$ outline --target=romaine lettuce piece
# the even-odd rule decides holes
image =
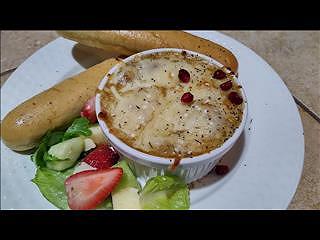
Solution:
[[[128,165],[126,161],[124,159],[120,161],[116,164],[112,166],[115,167],[119,167],[123,169],[123,174],[120,182],[117,186],[113,192],[113,193],[129,187],[136,188],[141,191],[141,187],[135,176]]]
[[[54,205],[58,208],[63,209],[69,209],[67,201],[67,196],[65,190],[64,182],[68,176],[69,177],[73,172],[73,168],[66,171],[60,172],[52,170],[45,168],[38,168],[36,174],[35,178],[31,181],[37,185],[40,191],[45,198]]]
[[[49,131],[44,137],[42,140],[42,143],[44,143],[49,147],[54,145],[62,141],[64,134],[64,132],[58,131],[53,132]]]
[[[63,138],[63,142],[64,141],[71,138],[82,136],[90,136],[92,133],[90,129],[89,130],[90,124],[89,119],[82,117],[75,119],[72,124],[66,131],[64,134]]]
[[[34,153],[31,156],[32,161],[39,167],[42,167],[46,165],[45,160],[46,154],[49,147],[58,143],[61,142],[64,134],[64,132],[58,132],[60,131],[53,132],[49,131],[42,139],[38,147]]]
[[[176,209],[174,210],[183,209],[190,209],[190,203],[189,190],[187,186],[179,177],[175,176],[157,176],[148,180],[142,191],[140,195],[140,202],[143,209]]]
[[[46,153],[47,149],[47,148],[45,143],[40,143],[40,144],[34,154],[31,155],[32,162],[33,161],[36,165],[38,167],[44,167],[46,164],[44,158],[44,154]]]

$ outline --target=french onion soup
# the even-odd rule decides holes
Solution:
[[[142,152],[156,156],[167,158],[183,158],[197,156],[211,151],[219,147],[232,136],[241,123],[243,112],[243,100],[239,86],[236,81],[233,73],[203,59],[196,55],[183,52],[160,52],[136,57],[131,61],[122,63],[115,72],[107,76],[108,80],[104,88],[101,92],[101,112],[98,116],[104,120],[110,132],[131,147]]]

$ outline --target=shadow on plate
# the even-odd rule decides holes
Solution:
[[[119,57],[120,54],[113,51],[107,51],[87,46],[78,43],[73,47],[72,52],[72,54],[75,60],[83,67],[87,69],[105,60],[110,58]]]
[[[215,173],[214,169],[207,175],[204,177],[196,181],[189,184],[190,189],[196,189],[204,187],[210,185],[216,184],[226,178],[231,176],[234,172],[235,168],[237,167],[239,163],[240,157],[244,148],[245,142],[245,137],[243,132],[233,147],[220,159],[218,164],[221,164],[229,166],[229,173],[223,176],[219,176]]]
[[[22,151],[17,151],[13,150],[15,153],[25,155],[29,155],[33,154],[36,150],[35,147],[34,149]]]

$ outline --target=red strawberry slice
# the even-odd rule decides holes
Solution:
[[[103,169],[108,168],[112,166],[118,161],[120,157],[118,153],[111,147],[106,144],[104,144],[99,146],[91,152],[85,157],[84,162],[85,162],[91,166],[98,169]]]
[[[96,123],[97,121],[97,119],[95,109],[95,97],[93,97],[87,101],[83,107],[80,114],[81,114],[81,116],[86,118],[92,123]]]
[[[110,169],[94,170],[89,170],[80,172],[73,175],[66,179],[65,184],[66,191],[68,199],[68,204],[70,209],[77,210],[83,210],[94,209],[106,199],[117,185],[121,179],[123,172],[121,168],[108,168]]]

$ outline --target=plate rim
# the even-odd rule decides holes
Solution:
[[[290,94],[292,102],[293,101],[294,101],[293,97],[290,91],[282,79],[277,72],[273,69],[271,65],[261,57],[254,51],[239,41],[234,39],[231,37],[222,33],[214,31],[201,31],[208,33],[212,34],[212,33],[216,34],[215,38],[229,39],[227,40],[231,41],[235,42],[233,43],[239,44],[243,47],[250,50],[252,54],[253,54],[258,58],[265,64],[266,64],[271,71],[275,74],[276,74],[277,78],[281,80],[282,84]],[[37,51],[43,50],[51,44],[53,44],[57,41],[61,41],[61,39],[64,41],[71,41],[65,39],[61,37],[58,37],[58,38],[48,43],[36,51],[19,65],[17,68],[10,76],[2,86],[1,89],[1,93],[3,90],[4,86],[7,86],[7,82],[9,82],[12,77],[13,77],[17,70],[22,71],[24,64],[29,61],[31,57],[35,57],[33,56],[39,52]],[[292,200],[297,190],[300,181],[302,176],[304,163],[305,153],[305,140],[303,135],[302,139],[303,145],[302,157],[303,155],[302,161],[300,161],[300,173],[298,178],[295,184],[295,187],[292,195],[288,201],[288,203],[285,208],[287,208]],[[301,119],[301,115],[299,114],[297,106],[296,105],[295,115],[297,115],[299,119],[299,127],[303,132],[303,125]],[[225,47],[230,50],[230,46],[229,46],[218,41],[213,41]],[[232,51],[235,55],[237,57],[238,52],[233,50],[237,48],[235,46],[232,50]],[[1,201],[2,203],[2,199],[1,197]],[[200,31],[195,31],[198,32]],[[212,41],[214,40],[209,40]]]

